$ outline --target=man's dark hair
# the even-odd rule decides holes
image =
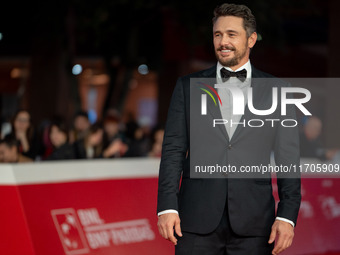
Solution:
[[[247,6],[243,5],[229,4],[225,3],[221,5],[216,7],[214,11],[213,24],[215,24],[215,23],[219,17],[228,16],[233,16],[243,18],[243,25],[249,38],[252,33],[256,32],[256,20],[250,9]]]

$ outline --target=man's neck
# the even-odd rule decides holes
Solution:
[[[241,68],[242,67],[246,67],[247,63],[248,65],[249,60],[249,58],[246,62],[242,62],[242,64],[239,64],[235,66],[229,67],[231,66],[226,66],[222,65],[219,61],[218,63],[221,67],[225,67],[225,68],[230,70],[235,71]]]
[[[230,66],[228,67],[234,71],[245,65],[249,60],[249,58],[248,58],[244,60],[243,60],[238,64],[234,66]]]

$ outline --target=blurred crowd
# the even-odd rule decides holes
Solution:
[[[22,109],[17,111],[8,125],[3,125],[2,133],[0,143],[0,162],[5,163],[57,160],[85,159],[104,158],[137,157],[160,157],[164,133],[164,129],[159,126],[152,128],[148,126],[141,126],[132,118],[124,122],[120,119],[119,114],[107,114],[104,118],[102,122],[90,123],[87,112],[78,112],[74,117],[72,125],[68,127],[65,121],[59,117],[55,117],[50,120],[42,122],[38,127],[34,127],[31,121],[31,113]]]
[[[322,135],[322,130],[323,124],[320,118],[314,116],[310,116],[312,117],[307,118],[303,121],[300,136],[300,156],[308,158],[317,158],[322,161],[339,161],[340,157],[339,148],[327,148],[323,145],[321,137]]]
[[[148,126],[140,126],[131,116],[125,123],[120,119],[119,114],[115,113],[107,114],[104,118],[102,122],[90,123],[87,112],[78,112],[74,117],[71,127],[68,127],[62,118],[55,117],[50,120],[42,122],[37,129],[32,125],[31,118],[31,114],[25,110],[18,110],[13,117],[11,122],[3,126],[0,144],[0,162],[4,163],[25,162],[52,160],[86,159],[103,158],[138,157],[160,157],[162,148],[164,129],[159,126],[152,128]],[[328,149],[323,146],[321,141],[322,127],[322,121],[317,117],[313,116],[304,120],[302,124],[300,136],[300,151],[301,157],[312,158],[317,158],[323,161],[330,161],[335,160],[340,161],[340,153],[338,148]]]

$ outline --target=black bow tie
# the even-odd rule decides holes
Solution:
[[[247,76],[247,72],[246,69],[242,69],[242,70],[236,72],[232,72],[224,68],[221,68],[220,73],[221,71],[221,75],[223,82],[227,81],[230,77],[237,77],[240,81],[244,82],[245,81]]]

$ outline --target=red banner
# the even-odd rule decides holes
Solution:
[[[156,210],[157,188],[158,160],[144,160],[90,161],[36,164],[16,165],[7,165],[0,173],[1,215],[0,248],[1,254],[21,255],[100,254],[148,255],[153,254],[174,254],[174,247],[158,234]],[[340,251],[340,179],[322,178],[324,179],[302,179],[302,194],[303,198],[293,246],[284,254],[316,254],[328,251]],[[277,197],[276,185],[274,182],[274,193]]]

